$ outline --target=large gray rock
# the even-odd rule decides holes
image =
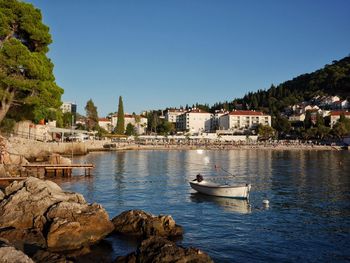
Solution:
[[[6,240],[2,239],[0,239],[0,262],[9,263],[34,263],[34,261],[21,251],[11,246],[10,245]]]
[[[47,241],[48,247],[53,251],[61,251],[79,249],[87,244],[93,244],[95,243],[108,234],[113,231],[113,225],[109,220],[109,216],[101,206],[97,204],[88,205],[84,204],[65,202],[61,202],[52,207],[47,214],[47,219],[52,222],[48,230]]]
[[[5,189],[5,195],[3,199],[0,203],[0,237],[5,237],[15,244],[19,247],[27,244],[34,245],[43,248],[47,248],[52,251],[68,251],[81,249],[97,242],[110,233],[113,229],[113,225],[109,220],[108,214],[102,207],[96,204],[88,204],[82,195],[75,193],[64,192],[58,185],[50,181],[44,181],[37,178],[30,177],[24,181],[18,182],[14,182]]]
[[[155,216],[149,213],[147,213],[141,210],[130,210],[124,212],[112,219],[116,232],[126,234],[145,237],[156,236],[170,237],[173,236],[181,236],[183,233],[182,227],[176,224],[174,220],[171,216],[167,215],[163,215]]]
[[[0,204],[0,228],[9,227],[19,229],[26,229],[39,228],[41,231],[47,222],[45,215],[47,212],[53,205],[63,201],[75,203],[86,204],[83,196],[79,194],[63,192],[59,186],[53,182],[49,181],[45,181],[32,177],[31,177],[23,181],[16,181],[10,185],[5,190],[5,198]]]
[[[151,237],[148,239],[143,241],[139,247],[138,246],[137,252],[132,253],[126,256],[118,257],[115,261],[115,263],[134,263],[138,262],[147,263],[169,263],[167,262],[186,263],[190,262],[193,263],[213,263],[213,261],[207,254],[202,251],[198,249],[192,248],[183,248],[176,245],[175,243],[161,237]]]

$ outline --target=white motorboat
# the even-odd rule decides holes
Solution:
[[[251,185],[250,184],[240,185],[223,185],[208,181],[204,180],[202,176],[198,176],[197,174],[197,178],[190,182],[190,186],[195,190],[199,192],[207,195],[225,197],[244,199],[248,199],[251,187]]]

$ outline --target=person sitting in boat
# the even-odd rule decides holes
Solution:
[[[203,177],[200,173],[196,175],[196,179],[198,183],[199,182],[203,181]]]

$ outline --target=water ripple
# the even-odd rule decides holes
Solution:
[[[171,214],[178,224],[184,226],[185,234],[181,244],[200,248],[209,253],[216,262],[316,262],[345,261],[350,259],[350,156],[348,152],[320,151],[233,150],[235,151],[204,151],[200,154],[196,151],[137,151],[93,153],[83,157],[76,157],[75,162],[91,162],[97,164],[92,178],[74,177],[69,180],[61,180],[57,182],[65,189],[82,193],[88,201],[102,204],[112,218],[127,209],[142,209],[155,214]],[[250,201],[203,196],[193,191],[187,182],[199,172],[207,178],[228,176],[220,167],[237,176],[236,181],[248,182],[253,185]],[[132,251],[137,243],[114,236],[107,238],[111,244],[112,258],[124,251]],[[262,199],[270,200],[270,208],[263,208]]]

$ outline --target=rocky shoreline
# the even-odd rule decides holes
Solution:
[[[155,216],[149,213],[139,210],[126,211],[109,221],[109,216],[103,207],[98,204],[88,204],[82,195],[77,193],[64,192],[58,185],[48,180],[43,180],[32,177],[22,181],[16,181],[0,192],[0,257],[5,254],[9,262],[50,262],[74,262],[79,256],[90,253],[91,246],[96,244],[112,233],[117,234],[136,236],[142,241],[136,251],[128,255],[116,258],[113,262],[213,262],[207,254],[200,250],[193,248],[182,248],[168,238],[183,236],[183,228],[177,225],[172,217],[168,215]]]
[[[136,252],[113,259],[103,259],[101,262],[213,262],[207,254],[195,248],[182,248],[169,239],[183,236],[183,228],[177,225],[170,215],[162,215],[156,216],[141,210],[126,211],[110,220],[108,214],[102,206],[96,203],[88,204],[80,193],[64,192],[55,182],[40,179],[43,175],[35,173],[28,177],[28,173],[22,166],[29,163],[27,159],[38,161],[54,163],[69,163],[70,160],[48,150],[46,143],[35,142],[33,146],[24,140],[16,138],[8,140],[0,136],[0,148],[1,152],[0,169],[0,178],[18,178],[24,174],[27,179],[15,181],[6,187],[0,188],[0,261],[11,262],[83,262],[78,259],[90,253],[92,247],[101,242],[107,237],[111,238],[115,235],[131,236],[139,239],[139,246]]]

